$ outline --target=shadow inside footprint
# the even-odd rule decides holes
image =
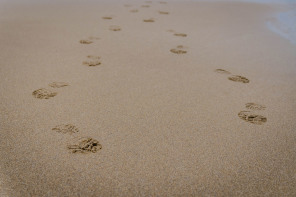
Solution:
[[[111,18],[113,17],[106,16],[104,17],[102,17],[102,19],[109,20],[113,19]]]
[[[168,15],[169,13],[170,12],[160,11],[159,10],[159,14],[161,14]]]
[[[216,69],[215,72],[223,74],[232,74],[230,72],[223,69]]]
[[[134,9],[130,10],[131,13],[136,13],[140,10]]]
[[[71,150],[72,153],[95,153],[99,150],[102,149],[102,145],[96,140],[92,138],[88,137],[84,137],[79,139],[73,144],[66,147],[70,150]]]
[[[83,44],[90,44],[94,42],[90,40],[89,40],[80,40],[80,43]]]
[[[60,125],[55,126],[57,127],[52,128],[52,130],[57,132],[66,134],[67,133],[71,134],[76,133],[80,132],[79,131],[78,128],[71,124],[64,124]]]
[[[247,111],[242,111],[238,113],[239,118],[240,118],[245,121],[253,124],[261,125],[266,122],[267,122],[267,118],[261,115],[257,115],[252,113],[253,112]]]
[[[237,75],[233,75],[235,76],[228,77],[229,80],[237,82],[245,83],[249,83],[249,79],[248,79],[245,77]]]
[[[142,21],[147,22],[154,22],[156,21],[152,18],[148,19],[145,19]]]
[[[100,65],[102,63],[99,61],[84,61],[83,63],[84,65],[92,67]]]
[[[263,105],[258,104],[254,103],[249,103],[245,104],[246,108],[252,110],[263,110],[267,108]]]
[[[170,50],[172,53],[179,54],[185,54],[188,52],[182,48],[184,48],[184,46],[182,45],[178,45],[177,47]]]
[[[41,89],[38,89],[32,92],[32,94],[35,98],[42,99],[48,99],[57,95],[57,92],[54,92],[50,90],[43,88],[39,88]]]
[[[59,88],[67,86],[69,86],[69,84],[64,82],[53,82],[47,85],[51,86],[49,87],[55,88]]]
[[[113,25],[114,26],[110,26],[109,29],[109,30],[114,31],[120,31],[121,29],[121,27]]]
[[[180,37],[187,37],[187,34],[183,33],[176,33],[173,35]]]

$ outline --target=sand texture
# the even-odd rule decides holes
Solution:
[[[268,29],[264,22],[280,8],[270,5],[250,3],[174,1],[66,0],[39,1],[35,0],[1,0],[0,8],[0,196],[26,197],[81,196],[296,196],[296,46]]]

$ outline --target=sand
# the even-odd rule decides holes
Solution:
[[[0,152],[0,196],[215,196],[296,196],[296,190],[296,120],[296,64],[296,46],[268,29],[265,23],[271,16],[283,7],[254,3],[170,1],[166,3],[137,1],[94,1],[66,0],[60,1],[15,0],[0,2],[0,115],[1,119]]]

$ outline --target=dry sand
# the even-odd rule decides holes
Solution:
[[[0,8],[0,113],[1,117],[0,150],[0,196],[190,196],[296,196],[296,132],[296,54],[296,46],[272,32],[266,27],[265,22],[279,8],[273,6],[250,3],[200,3],[187,1],[181,2],[170,1],[166,3],[137,1],[42,1],[33,0],[19,1],[2,1]],[[74,141],[81,137],[89,137],[97,141],[82,145]],[[244,76],[247,80],[232,75]]]

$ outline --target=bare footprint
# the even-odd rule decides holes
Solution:
[[[159,11],[159,15],[160,14],[168,15],[169,13],[170,12],[163,11]]]
[[[254,103],[246,103],[245,105],[247,109],[254,110],[264,110],[267,108],[263,105],[262,105]]]
[[[170,50],[172,53],[179,54],[183,54],[187,53],[187,51],[183,49],[186,48],[182,45],[178,45],[177,47]]]
[[[98,142],[100,141],[94,139],[90,137],[83,137],[78,139],[72,144],[67,146],[68,149],[71,150],[72,153],[95,153],[99,150],[102,149],[102,145]]]
[[[232,76],[227,78],[232,81],[245,83],[249,83],[249,79],[248,79],[245,77],[237,75]]]
[[[156,21],[152,18],[148,19],[145,19],[142,21],[147,22],[154,22]]]
[[[114,31],[120,31],[121,29],[121,27],[113,25],[109,27],[109,30]]]
[[[106,17],[102,17],[102,19],[109,20],[111,20],[113,18],[109,16],[104,16]]]
[[[102,64],[101,63],[100,61],[84,61],[83,64],[90,67],[94,67]]]
[[[136,13],[140,10],[136,9],[133,9],[129,11],[132,13]]]
[[[180,37],[187,37],[187,34],[183,33],[176,33],[173,35]]]
[[[141,7],[145,8],[149,8],[151,6],[149,5],[142,5]]]
[[[57,127],[52,128],[52,130],[57,132],[66,134],[67,133],[71,134],[76,133],[80,132],[79,131],[78,128],[71,124],[64,124],[60,125],[55,126]]]
[[[99,60],[101,57],[100,56],[88,55],[87,58],[94,60]]]
[[[230,72],[223,69],[216,69],[215,72],[223,74],[232,74]]]
[[[267,122],[267,118],[261,115],[257,115],[252,113],[253,112],[247,111],[242,111],[238,113],[239,118],[242,118],[240,119],[247,121],[245,122],[249,122],[253,124],[261,125],[266,122]]]
[[[69,86],[69,84],[64,82],[53,82],[47,85],[51,86],[49,87],[55,88],[59,88],[67,86]]]
[[[94,42],[90,40],[89,40],[80,40],[80,43],[83,44],[90,44]]]
[[[42,99],[48,99],[57,95],[57,92],[54,92],[50,90],[43,88],[39,88],[41,89],[38,89],[32,92],[32,94],[35,98]]]

